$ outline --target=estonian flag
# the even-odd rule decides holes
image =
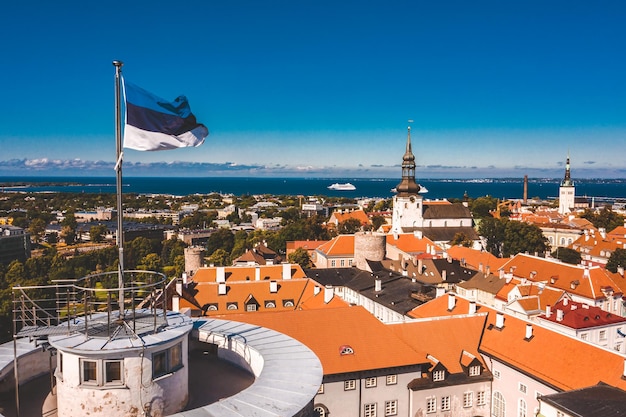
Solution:
[[[124,80],[124,89],[126,112],[126,118],[124,132],[124,143],[123,147],[143,151],[150,151],[165,150],[183,147],[200,146],[209,133],[205,126],[196,122],[195,116],[191,112],[186,96],[180,96],[171,103],[143,89]]]

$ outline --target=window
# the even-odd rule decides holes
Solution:
[[[614,350],[620,352],[621,352],[622,348],[622,344],[620,343],[616,343],[614,347]]]
[[[445,396],[441,397],[441,411],[449,411],[450,409],[450,396]]]
[[[428,397],[426,400],[426,412],[429,413],[434,413],[436,410],[436,405],[437,405],[436,401],[436,397]]]
[[[235,302],[231,303],[228,303],[227,306],[227,310],[237,310],[238,308],[238,304]]]
[[[505,400],[503,396],[500,392],[494,392],[493,396],[492,409],[492,417],[505,417],[506,411]]]
[[[582,333],[581,332],[580,337],[583,340],[587,340],[588,338],[588,334],[586,333]]]
[[[521,383],[519,383],[518,386],[519,391],[525,394],[527,393],[527,386],[525,384]]]
[[[354,380],[346,380],[348,381],[344,381],[344,390],[355,390],[356,388],[356,381]]]
[[[169,348],[152,354],[152,360],[153,378],[157,378],[176,371],[183,366],[182,357],[182,343],[179,343]]]
[[[123,360],[98,360],[80,359],[81,375],[81,384],[92,386],[119,386],[123,384]]]
[[[376,409],[377,403],[367,403],[369,404],[364,404],[364,417],[376,417]]]
[[[114,383],[121,384],[122,382],[122,361],[113,361],[107,360],[104,361],[105,369],[105,384],[116,384]]]
[[[477,405],[485,405],[486,401],[485,395],[485,391],[479,391],[478,393],[477,391],[476,401]]]
[[[246,305],[246,311],[251,312],[258,310],[256,304],[251,303]]]
[[[294,301],[290,299],[286,300],[283,300],[283,306],[286,307],[294,307]]]
[[[385,416],[394,416],[398,414],[398,401],[396,400],[392,400],[390,401],[385,401]]]
[[[354,354],[354,350],[349,346],[347,345],[343,345],[345,346],[342,346],[340,351],[340,355],[347,355]]]
[[[525,399],[519,399],[518,410],[518,417],[527,417],[527,409],[526,402],[523,400]]]
[[[606,330],[601,330],[599,333],[599,337],[600,341],[605,341],[607,338]]]
[[[397,375],[393,374],[395,375],[387,375],[386,378],[386,385],[392,385],[397,384]]]
[[[86,384],[90,384],[97,385],[97,361],[93,360],[89,360],[81,359],[82,373],[82,379],[81,383]]]
[[[349,259],[348,264],[350,266],[354,265],[353,264],[353,260],[351,259]]]
[[[326,417],[328,414],[327,410],[324,406],[320,405],[318,405],[314,407],[314,415],[315,415],[319,417]]]
[[[469,375],[472,376],[479,376],[481,373],[481,369],[480,365],[473,365],[475,366],[470,366],[469,371]]]
[[[324,392],[324,386],[322,383],[319,388],[317,393],[319,394],[323,394]]]
[[[467,408],[473,406],[473,392],[469,391],[471,392],[465,392],[463,395],[463,407]]]
[[[377,378],[375,377],[367,377],[365,381],[365,387],[368,388],[376,387],[377,385]]]
[[[494,370],[493,375],[495,379],[500,379],[501,375],[499,370]]]
[[[433,381],[443,381],[445,377],[445,371],[441,370],[438,370],[433,372],[433,376],[432,377]]]
[[[331,267],[335,267],[336,265],[336,260],[331,260]]]
[[[343,267],[345,266],[345,261],[346,260],[342,259],[340,261],[340,266]]]
[[[275,308],[276,306],[274,299],[269,301],[265,301],[265,308]]]

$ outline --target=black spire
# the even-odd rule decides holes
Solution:
[[[569,152],[567,158],[566,163],[566,167],[564,180],[562,181],[561,186],[573,186],[573,182],[571,181],[570,170],[570,163]]]
[[[420,186],[415,181],[415,158],[412,152],[411,145],[411,127],[408,125],[408,132],[406,148],[402,164],[402,182],[396,186],[396,190],[399,196],[404,196],[417,195],[420,190]]]

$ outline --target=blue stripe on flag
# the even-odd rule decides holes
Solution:
[[[189,116],[191,112],[188,102],[185,96],[180,96],[172,102],[163,99],[135,85],[124,80],[126,102],[131,103],[139,107],[145,108],[166,114],[174,115],[185,118]]]

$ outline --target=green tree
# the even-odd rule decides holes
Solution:
[[[350,218],[346,220],[339,223],[337,229],[340,234],[353,234],[362,229],[362,224],[358,219]]]
[[[511,221],[506,218],[499,220],[504,223],[505,229],[504,236],[504,240],[502,248],[502,257],[508,257],[520,253],[527,252],[531,254],[537,253],[540,254],[549,249],[548,239],[543,234],[540,228],[535,225],[516,221]]]
[[[100,224],[99,225],[95,225],[90,227],[90,240],[93,242],[98,243],[103,241],[107,231],[107,229],[106,225]]]
[[[299,264],[303,268],[311,268],[312,264],[310,256],[307,250],[303,248],[297,248],[296,250],[288,255],[288,260],[290,263]]]
[[[472,214],[475,219],[482,219],[491,217],[491,212],[497,209],[498,199],[494,198],[490,196],[486,196],[477,198],[470,202],[469,208]]]
[[[500,221],[492,217],[486,217],[480,221],[479,225],[478,232],[485,242],[485,249],[489,252],[498,257],[502,257],[502,249],[505,237],[504,230],[504,224]]]
[[[67,211],[65,217],[61,223],[62,228],[61,231],[61,236],[65,243],[69,245],[75,243],[76,239],[77,222],[73,211]]]
[[[161,253],[161,258],[165,264],[174,265],[175,261],[178,256],[184,256],[184,249],[187,245],[182,241],[176,238],[177,237],[173,237],[163,242],[163,247]]]
[[[31,235],[34,239],[35,243],[39,242],[41,237],[45,231],[46,225],[46,221],[41,218],[36,218],[31,221],[29,226],[28,229]]]
[[[473,245],[473,241],[465,234],[461,232],[459,232],[455,234],[453,238],[449,243],[450,246],[459,246],[470,247]]]
[[[209,263],[215,266],[226,266],[230,265],[230,258],[229,253],[224,250],[220,248],[215,250],[208,258]]]
[[[375,215],[371,217],[372,229],[375,231],[379,229],[380,227],[386,223],[386,219],[382,216],[378,215]]]
[[[580,217],[584,218],[588,220],[597,228],[604,228],[608,232],[624,224],[624,216],[614,212],[613,211],[610,205],[606,205],[599,211],[594,211],[590,209],[585,210],[585,211]]]
[[[551,255],[552,257],[560,260],[565,263],[576,265],[580,264],[582,258],[581,253],[573,249],[565,247],[560,247],[555,250]]]
[[[224,249],[227,253],[231,253],[234,246],[234,234],[228,229],[221,228],[211,234],[211,235],[207,241],[207,254],[212,254],[215,250],[220,249]]]
[[[136,268],[143,270],[159,272],[162,270],[162,262],[160,256],[155,253],[149,253],[141,259],[139,264]]]
[[[606,269],[612,272],[617,273],[618,267],[626,268],[626,249],[617,248],[610,256],[606,266]]]

